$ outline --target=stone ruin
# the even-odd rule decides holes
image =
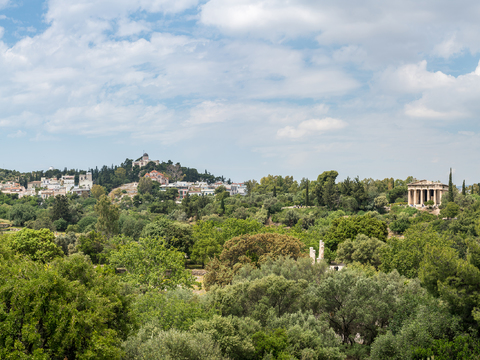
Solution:
[[[315,258],[316,252],[314,248],[312,247],[310,247],[310,258],[312,259],[312,263],[319,262],[324,259],[324,243],[321,239],[319,242],[319,251],[318,258]]]

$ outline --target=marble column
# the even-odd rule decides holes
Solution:
[[[429,201],[431,199],[430,190],[431,189],[427,189],[427,201]]]
[[[434,192],[434,205],[437,205],[437,190],[436,189],[432,192]]]
[[[424,191],[423,189],[419,190],[421,191],[420,194],[420,204],[421,206],[424,202]]]

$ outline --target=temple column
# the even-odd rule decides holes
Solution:
[[[438,190],[434,189],[434,205],[437,205],[437,191]]]
[[[414,194],[413,199],[413,205],[416,205],[417,201],[417,191],[415,188],[413,191],[413,196]]]
[[[420,204],[421,206],[424,202],[424,191],[422,188],[420,191]]]
[[[431,199],[430,190],[431,189],[427,189],[427,201],[429,201]]]

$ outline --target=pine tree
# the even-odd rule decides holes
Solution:
[[[276,197],[277,196],[276,191],[276,186],[274,186],[273,189],[273,197]]]
[[[465,197],[466,193],[465,180],[463,180],[462,191],[462,195],[464,195]]]
[[[453,202],[454,200],[453,186],[452,177],[452,169],[450,168],[449,182],[448,187],[448,202]]]

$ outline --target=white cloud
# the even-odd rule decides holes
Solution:
[[[21,130],[16,131],[18,132],[12,133],[7,135],[7,137],[12,138],[20,138],[25,136],[26,134],[27,133]]]
[[[121,133],[131,133],[137,136],[144,134],[157,134],[164,130],[171,119],[172,113],[167,110],[164,106],[145,106],[141,104],[126,106],[105,102],[90,106],[63,108],[59,109],[46,121],[45,128],[51,133],[71,133],[95,136],[102,135],[113,135]]]
[[[50,0],[48,3],[48,11],[45,17],[48,22],[59,22],[65,25],[71,25],[78,24],[88,19],[95,21],[99,19],[110,20],[118,18],[122,18],[132,13],[143,11],[154,13],[177,13],[197,5],[198,0],[98,0],[94,1],[88,0],[74,0],[70,1],[56,0]]]
[[[277,137],[281,138],[285,138],[298,139],[303,138],[307,136],[318,135],[328,131],[337,130],[344,128],[347,124],[343,121],[338,119],[330,118],[323,119],[312,119],[301,122],[296,128],[291,126],[287,126],[278,130],[277,133]]]
[[[480,97],[480,83],[479,66],[475,71],[458,77],[448,76],[439,72],[433,73],[421,68],[421,71],[413,74],[408,81],[409,86],[403,87],[412,91],[420,91],[422,95],[420,99],[407,103],[404,108],[407,115],[414,117],[424,118],[456,120],[461,119],[476,118],[480,111],[480,104],[478,100]]]
[[[449,36],[444,40],[440,43],[434,46],[433,50],[433,54],[447,59],[454,55],[459,53],[463,50],[464,46],[461,42],[458,41],[455,34]]]
[[[296,36],[306,32],[320,30],[322,22],[325,20],[321,13],[316,11],[302,1],[294,2],[282,0],[255,0],[209,0],[202,8],[200,20],[203,24],[216,26],[227,32],[254,33],[269,37],[280,31],[282,33]]]
[[[144,21],[133,21],[123,18],[117,22],[118,28],[116,35],[122,37],[128,36],[135,35],[139,34],[143,32],[151,32],[151,25]]]
[[[460,112],[454,111],[445,111],[443,112],[435,110],[431,108],[426,107],[422,102],[414,102],[416,103],[406,104],[405,107],[405,113],[410,116],[415,117],[421,118],[442,119],[447,119],[462,118],[466,116],[466,114]]]
[[[448,57],[465,49],[475,53],[480,50],[480,26],[478,19],[480,4],[472,0],[462,1],[462,5],[443,2],[440,6],[436,0],[419,1],[409,0],[399,2],[371,0],[359,2],[355,0],[345,0],[334,2],[323,0],[299,0],[294,2],[286,0],[210,0],[201,7],[200,20],[202,24],[216,27],[221,31],[234,36],[250,36],[277,41],[304,36],[316,36],[317,41],[324,46],[346,46],[359,47],[367,57],[369,67],[383,66],[387,63],[399,64],[403,62],[418,61],[423,54],[432,52],[437,55]]]
[[[397,92],[413,93],[417,93],[428,89],[432,89],[442,87],[447,87],[451,85],[455,82],[455,78],[453,76],[447,75],[439,71],[433,72],[427,70],[427,61],[424,60],[416,64],[407,64],[395,69],[391,68],[382,73],[378,82],[382,89],[386,89]]]

